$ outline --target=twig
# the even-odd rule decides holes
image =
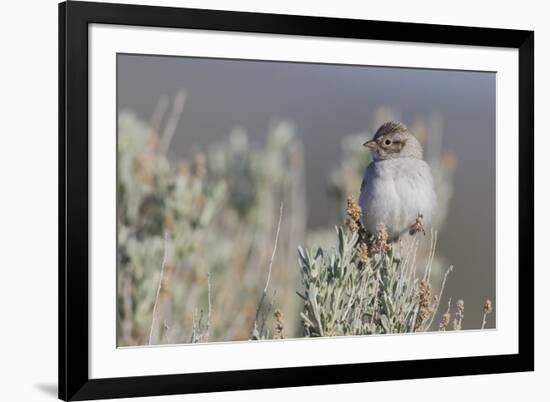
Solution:
[[[150,346],[152,343],[153,333],[155,328],[158,317],[158,308],[160,293],[162,285],[163,280],[164,272],[167,256],[167,248],[168,236],[165,231],[164,242],[164,252],[163,259],[161,265],[161,270],[158,285],[153,311],[151,325],[149,334],[148,343]]]
[[[298,291],[294,292],[302,299],[305,301],[306,300],[307,300],[306,296],[305,296]]]
[[[263,333],[266,323],[267,320],[265,316],[270,314],[275,302],[276,290],[273,293],[273,295],[270,300],[267,310],[267,315],[266,313],[266,312],[262,312],[262,320],[259,332],[261,334]]]
[[[432,228],[432,236],[434,237],[433,244],[431,251],[431,255],[429,258],[429,267],[427,279],[428,284],[430,281],[431,274],[434,260],[435,256],[436,247],[437,247],[438,236],[438,232],[436,229],[434,232]]]
[[[283,201],[281,201],[277,228],[274,246],[271,257],[268,270],[268,274],[265,286],[263,290],[262,295],[257,308],[255,316],[254,324],[254,328],[257,328],[257,321],[265,298],[267,294],[267,290],[269,285],[272,269],[273,264],[277,248],[280,230],[283,212]]]
[[[196,312],[196,310],[193,310],[192,315],[192,323],[193,329],[192,327],[192,332],[190,340],[190,343],[197,343],[198,339],[197,331]]]
[[[171,329],[166,322],[166,321],[163,322],[164,332],[164,343],[171,343],[170,340],[171,337],[170,336]]]

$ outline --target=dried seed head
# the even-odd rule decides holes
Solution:
[[[354,197],[350,196],[347,198],[346,217],[345,223],[350,231],[355,232],[359,231],[361,225],[361,221],[360,221],[362,213],[362,209],[357,203]]]
[[[185,177],[189,176],[190,172],[190,169],[188,161],[183,160],[179,162],[178,161],[177,170],[178,175]]]
[[[361,208],[357,203],[354,197],[350,195],[347,199],[347,205],[346,212],[349,218],[350,218],[355,221],[356,221],[360,220],[362,212]]]
[[[490,314],[492,311],[492,304],[491,300],[487,299],[484,305],[484,306],[483,310],[484,314]]]
[[[376,228],[377,232],[377,236],[378,240],[383,241],[387,241],[388,239],[387,229],[385,224],[383,223],[379,223]]]
[[[442,319],[439,325],[439,329],[441,330],[445,330],[448,325],[450,321],[450,314],[449,312],[445,312],[447,313],[443,314]]]
[[[376,226],[376,235],[374,244],[374,248],[375,252],[380,253],[385,253],[389,251],[391,247],[388,243],[388,235],[386,225],[381,223]]]
[[[169,228],[172,228],[174,225],[174,216],[172,211],[170,210],[166,210],[164,216],[164,225]]]
[[[199,152],[195,157],[193,164],[193,171],[196,177],[203,178],[207,173],[207,162],[205,154],[203,152]]]
[[[361,242],[358,246],[357,255],[359,261],[366,264],[368,262],[369,254],[368,248],[367,244]]]
[[[464,318],[464,301],[461,299],[457,301],[456,306],[457,310],[455,314],[455,317],[453,321],[453,329],[456,330],[461,330],[462,319]]]
[[[433,312],[432,303],[432,290],[431,286],[428,282],[423,280],[420,284],[418,292],[419,308],[416,318],[414,329],[415,331],[420,328],[426,319],[431,316]]]
[[[346,218],[345,223],[345,224],[350,231],[353,232],[357,232],[359,229],[360,228],[358,224],[354,221],[349,218]]]
[[[274,311],[274,315],[276,319],[275,331],[274,332],[274,339],[282,339],[285,337],[284,336],[283,332],[285,323],[284,323],[282,310],[278,309],[277,309]]]
[[[148,185],[152,185],[154,181],[157,169],[158,163],[158,159],[155,154],[147,153],[142,153],[135,156],[132,162],[132,170],[134,175],[143,183]]]

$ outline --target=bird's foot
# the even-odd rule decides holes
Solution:
[[[419,214],[418,215],[414,224],[410,226],[410,232],[409,230],[410,235],[414,235],[419,232],[422,231],[423,234],[426,235],[426,232],[422,223],[423,214]]]

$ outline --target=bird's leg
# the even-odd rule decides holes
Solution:
[[[414,224],[410,226],[410,235],[413,235],[421,231],[422,231],[425,236],[426,234],[422,221],[423,215],[419,213]]]

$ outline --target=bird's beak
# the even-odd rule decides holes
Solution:
[[[363,146],[368,148],[373,149],[377,147],[377,144],[375,140],[369,140],[363,144]]]

